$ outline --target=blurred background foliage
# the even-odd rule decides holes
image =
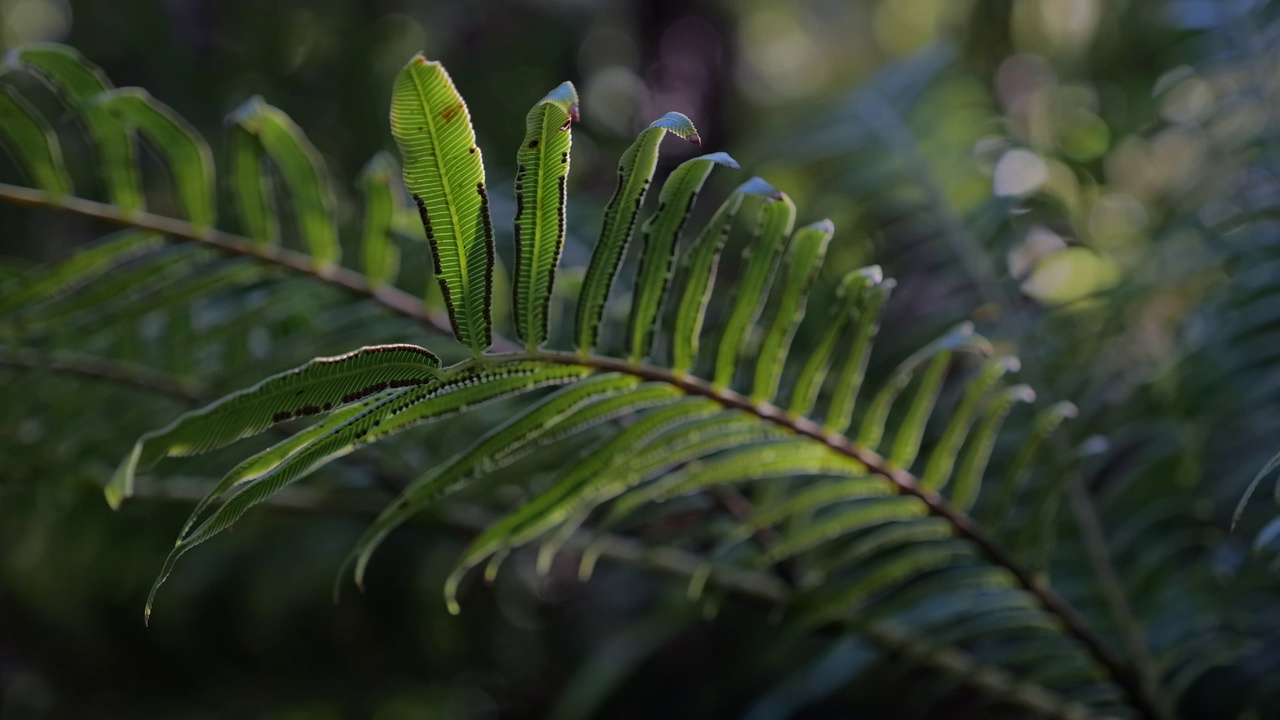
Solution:
[[[968,318],[1001,350],[1023,358],[1023,375],[1047,400],[1069,399],[1081,408],[1038,482],[1048,509],[1008,519],[1007,532],[1059,533],[1038,565],[1112,639],[1125,634],[1088,576],[1077,496],[1052,492],[1070,474],[1090,498],[1151,653],[1196,633],[1214,637],[1213,653],[1167,661],[1183,717],[1273,717],[1280,713],[1278,623],[1274,507],[1257,501],[1234,534],[1226,533],[1232,508],[1251,476],[1277,448],[1277,303],[1275,95],[1279,84],[1276,5],[1258,0],[540,0],[411,3],[401,0],[0,0],[0,47],[51,40],[76,46],[121,85],[143,85],[214,139],[227,112],[257,93],[289,112],[325,156],[348,227],[360,222],[353,179],[373,152],[390,147],[386,116],[392,74],[418,49],[445,63],[469,104],[494,188],[508,187],[527,106],[564,78],[578,84],[584,120],[575,134],[567,269],[582,266],[614,177],[614,159],[646,121],[669,109],[692,116],[710,150],[726,150],[795,199],[804,220],[830,216],[840,230],[817,293],[830,293],[844,271],[877,261],[898,283],[873,375],[948,326]],[[368,499],[369,477],[357,466],[325,473],[317,491],[248,518],[176,574],[150,629],[139,622],[143,596],[194,496],[180,482],[111,514],[98,489],[134,437],[185,409],[176,399],[67,377],[42,394],[22,392],[27,372],[0,372],[0,718],[255,717],[301,720],[338,718],[981,717],[962,693],[912,702],[911,687],[939,680],[922,669],[904,670],[850,639],[815,651],[800,666],[761,608],[727,601],[712,622],[684,598],[684,586],[628,565],[606,564],[588,585],[574,581],[572,567],[540,580],[529,563],[513,563],[488,590],[472,590],[461,618],[446,615],[439,583],[467,539],[465,516],[395,535],[374,565],[367,594],[348,591],[336,608],[327,593],[338,563],[380,503]],[[299,282],[294,313],[244,342],[243,357],[183,358],[192,394],[207,398],[308,358],[350,349],[341,321],[388,341],[424,342],[418,327],[371,317]],[[0,207],[0,246],[6,274],[60,256],[95,236],[91,226],[60,216]],[[454,448],[486,423],[466,420],[400,444],[382,460],[409,469]],[[427,287],[422,247],[404,247],[407,284]],[[495,215],[510,215],[511,200],[495,192]],[[693,152],[671,143],[664,165]],[[13,166],[1,164],[0,181],[17,180]]]

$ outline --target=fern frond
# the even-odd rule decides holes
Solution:
[[[195,454],[215,449],[289,419],[320,414],[391,387],[405,387],[430,384],[441,379],[440,361],[426,349],[410,345],[365,348],[342,356],[317,359],[299,368],[268,378],[257,385],[176,420],[167,427],[143,436],[107,486],[107,498],[113,507],[131,495],[137,470],[150,468],[163,457]]]
[[[676,310],[672,334],[673,354],[673,365],[677,373],[683,374],[692,370],[698,353],[703,324],[720,256],[742,203],[747,196],[777,200],[781,199],[781,193],[760,178],[752,178],[737,188],[722,204],[704,229],[694,241],[682,264],[681,277],[685,289]]]
[[[197,229],[213,227],[216,222],[214,196],[214,165],[211,151],[195,129],[171,109],[152,98],[146,91],[139,88],[125,88],[107,91],[89,100],[90,104],[97,105],[113,115],[127,128],[141,133],[165,160],[187,218]]]
[[[682,230],[692,210],[698,194],[714,166],[718,164],[736,169],[740,166],[726,153],[713,153],[686,161],[676,168],[664,182],[659,198],[658,208],[641,229],[640,262],[629,320],[629,348],[631,360],[639,362],[649,355],[659,311],[670,282],[675,249]]]
[[[477,355],[487,349],[492,342],[491,315],[494,251],[483,163],[465,103],[442,66],[419,55],[410,61],[398,74],[392,91],[391,130],[401,150],[405,183],[418,206],[435,262],[435,272],[450,315],[456,339]]]
[[[589,353],[597,344],[599,327],[614,279],[632,234],[635,222],[657,167],[659,144],[668,132],[699,146],[701,141],[691,121],[682,114],[671,112],[654,121],[623,154],[619,163],[617,189],[606,207],[602,228],[585,275],[578,301],[575,329],[575,343],[580,353]]]
[[[399,204],[395,183],[400,175],[398,165],[388,152],[379,152],[365,166],[361,173],[359,181],[365,203],[362,242],[364,251],[363,262],[364,273],[372,287],[387,287],[393,285],[398,274],[400,257],[398,248],[393,242],[392,229]]]
[[[119,208],[126,217],[143,208],[144,204],[133,136],[121,122],[106,109],[94,103],[92,99],[114,88],[103,72],[72,48],[56,45],[41,45],[11,50],[8,56],[9,64],[32,72],[59,93],[79,116],[91,135],[98,154],[100,175],[113,205]]]
[[[126,229],[82,248],[69,258],[33,271],[20,279],[5,285],[0,293],[0,316],[8,317],[20,310],[50,301],[70,293],[82,286],[162,246],[164,239],[153,233]]]
[[[62,159],[61,149],[54,134],[48,129],[48,125],[28,103],[8,89],[0,89],[0,139],[5,140],[3,144],[19,161],[34,185],[56,196],[70,194],[73,188]]]
[[[458,342],[440,356],[470,358],[448,365],[417,344],[367,344],[355,352],[321,357],[249,386],[142,436],[106,487],[112,506],[134,492],[135,475],[169,457],[204,454],[298,417],[317,421],[241,461],[214,484],[183,527],[146,604],[187,551],[216,536],[253,508],[335,460],[366,446],[394,447],[400,432],[447,416],[478,430],[465,450],[419,474],[375,519],[347,559],[360,583],[374,549],[399,525],[498,472],[522,486],[528,497],[481,531],[445,583],[446,602],[455,613],[460,579],[488,560],[490,576],[510,550],[541,540],[540,569],[603,507],[601,526],[660,510],[656,501],[707,492],[736,517],[727,527],[715,513],[671,542],[717,548],[693,573],[694,582],[795,562],[797,572],[778,571],[810,617],[855,624],[874,612],[896,620],[924,607],[923,589],[945,574],[974,593],[1003,584],[1017,588],[1019,605],[975,632],[1019,632],[1059,622],[1076,641],[1067,652],[1087,668],[1102,668],[1134,698],[1143,695],[1122,661],[1079,613],[966,513],[993,485],[983,480],[1002,420],[1015,402],[1031,397],[1026,386],[1001,387],[1013,363],[993,360],[974,374],[956,370],[958,350],[991,351],[967,323],[909,355],[885,379],[865,374],[880,316],[893,285],[875,266],[845,276],[814,352],[793,350],[808,304],[836,228],[827,220],[794,229],[798,210],[789,198],[758,178],[739,185],[692,242],[680,247],[681,230],[713,165],[737,166],[722,152],[686,161],[668,179],[645,226],[621,357],[602,354],[602,319],[668,132],[699,144],[690,119],[670,112],[644,130],[626,152],[578,298],[572,351],[546,349],[549,301],[564,235],[565,183],[575,101],[572,85],[561,85],[531,110],[517,161],[517,263],[512,303],[520,346],[493,334],[494,250],[483,164],[465,104],[443,67],[418,56],[400,71],[393,86],[391,128],[401,152],[404,183],[418,204],[448,313],[447,322],[393,285],[398,264],[390,236],[397,214],[394,161],[376,156],[364,173],[363,275],[340,266],[334,204],[319,154],[285,114],[256,98],[232,114],[230,189],[246,238],[213,229],[209,154],[172,111],[131,91],[119,91],[71,52],[41,49],[22,62],[56,80],[93,133],[114,203],[98,203],[53,192],[0,186],[0,195],[201,245],[187,250],[121,242],[16,287],[14,333],[61,317],[136,330],[145,315],[173,312],[174,333],[195,333],[189,309],[218,292],[242,300],[255,286],[272,301],[282,296],[269,270],[284,267],[317,295],[332,286],[410,320],[451,332]],[[110,162],[132,159],[134,130],[161,148],[188,219],[164,218],[129,204],[127,174]],[[267,355],[276,362],[342,337],[365,337],[370,323],[362,311],[332,317],[338,304],[313,309],[310,294],[282,314],[322,335],[323,341],[281,331]],[[713,293],[717,266],[744,201],[756,216],[731,293]],[[283,249],[263,162],[279,170],[306,253]],[[712,296],[729,296],[708,379],[697,374],[702,327]],[[579,453],[572,463],[549,476],[509,469],[543,449]],[[743,508],[733,485],[767,479],[790,492]],[[500,400],[512,405],[505,423],[464,412]],[[222,328],[238,336],[260,316]],[[905,410],[896,401],[915,383],[915,393]],[[734,389],[745,366],[750,389]],[[670,346],[670,367],[653,350]],[[946,422],[937,443],[926,430]],[[855,415],[859,394],[873,398]],[[809,417],[825,401],[823,422]],[[876,451],[892,435],[887,459]],[[761,546],[744,548],[744,532]],[[857,439],[843,434],[857,420]]]
[[[834,226],[830,220],[823,220],[800,229],[791,240],[783,264],[785,275],[780,297],[771,323],[766,331],[759,352],[751,397],[758,401],[773,401],[792,340],[805,314],[805,302],[810,285],[816,277],[824,259],[827,247],[834,233]]]
[[[578,99],[575,87],[567,81],[554,89],[531,109],[526,119],[526,133],[516,157],[515,273],[513,295],[516,335],[529,349],[534,350],[546,340],[548,331],[548,308],[565,236],[568,174],[573,123],[579,121]]]
[[[793,228],[796,211],[794,203],[783,193],[778,192],[774,198],[767,199],[759,209],[755,236],[743,254],[746,265],[741,281],[736,284],[732,308],[721,333],[716,356],[713,385],[724,389],[732,386],[735,372],[749,332],[763,308],[776,266]]]
[[[341,253],[333,211],[333,196],[320,154],[307,139],[301,129],[283,111],[268,104],[256,95],[231,114],[226,121],[248,133],[257,142],[246,147],[242,145],[237,148],[238,152],[250,151],[249,155],[239,158],[237,162],[253,166],[250,156],[259,163],[268,158],[278,170],[292,200],[293,211],[301,234],[314,264],[320,271],[338,262]],[[242,218],[254,232],[264,232],[264,239],[272,235],[262,228],[260,219],[246,219],[266,211],[267,204],[248,200],[240,194]],[[260,184],[248,183],[239,193],[244,193],[264,190]]]

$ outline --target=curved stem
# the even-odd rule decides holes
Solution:
[[[1011,553],[991,537],[968,515],[949,506],[938,493],[920,486],[916,478],[907,471],[891,467],[875,452],[858,446],[846,436],[829,431],[823,426],[804,417],[791,417],[785,410],[767,402],[755,401],[732,390],[716,388],[703,380],[654,367],[613,358],[554,351],[541,351],[536,353],[516,353],[488,356],[497,359],[534,359],[563,364],[590,366],[597,369],[628,374],[642,379],[670,384],[689,394],[708,398],[729,409],[739,410],[825,444],[833,450],[862,463],[868,471],[886,478],[899,493],[919,499],[933,515],[943,518],[956,529],[957,533],[974,544],[992,562],[1007,570],[1021,587],[1035,598],[1043,609],[1059,618],[1067,632],[1076,638],[1108,672],[1129,696],[1135,707],[1147,717],[1161,717],[1149,698],[1140,675],[1117,657],[1090,625],[1086,618],[1055,591],[1017,561]]]
[[[198,402],[204,398],[195,386],[149,368],[98,357],[58,353],[44,353],[28,348],[17,348],[0,346],[0,366],[23,369],[61,372],[113,383],[162,395],[169,396],[188,402]]]
[[[315,278],[359,297],[371,299],[397,313],[414,319],[441,333],[452,336],[452,329],[446,313],[426,308],[423,300],[395,288],[370,284],[363,274],[340,266],[317,267],[308,255],[274,246],[256,243],[245,237],[213,229],[197,227],[185,221],[142,211],[127,213],[112,205],[76,197],[59,197],[40,190],[0,183],[0,198],[21,205],[67,212],[119,226],[153,231],[174,240],[204,244],[232,256],[246,257],[302,275]],[[517,350],[519,345],[503,339],[494,343],[494,348],[501,351]]]
[[[806,418],[795,418],[771,403],[755,401],[732,390],[714,388],[704,380],[655,367],[613,358],[558,351],[516,352],[519,344],[497,337],[491,348],[500,352],[484,356],[490,360],[505,361],[525,359],[589,367],[669,384],[691,394],[708,398],[728,409],[737,409],[817,441],[865,465],[869,472],[885,477],[901,494],[918,498],[933,515],[945,519],[962,536],[974,544],[990,561],[1008,571],[1025,591],[1032,595],[1045,611],[1057,617],[1063,625],[1109,673],[1139,712],[1150,718],[1162,717],[1139,673],[1114,654],[1081,613],[1015,559],[1010,552],[985,533],[971,517],[949,506],[936,492],[920,487],[916,478],[907,471],[890,467],[880,456]],[[231,255],[248,257],[323,281],[358,296],[369,298],[397,313],[416,320],[444,334],[452,336],[452,329],[444,314],[427,309],[421,300],[395,288],[371,286],[362,274],[342,267],[317,268],[308,256],[276,247],[256,244],[246,238],[216,230],[198,228],[185,221],[144,212],[124,213],[115,206],[75,197],[60,197],[38,190],[0,183],[0,197],[18,204],[68,212],[117,225],[151,230],[175,239],[209,245]]]

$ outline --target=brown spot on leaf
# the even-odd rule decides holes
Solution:
[[[451,122],[462,110],[463,106],[461,102],[458,102],[453,104],[441,111],[440,116],[445,122]]]
[[[528,143],[528,148],[533,149],[537,148],[539,143],[540,142],[536,139],[532,140]]]

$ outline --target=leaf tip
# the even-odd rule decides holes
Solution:
[[[1054,407],[1056,412],[1063,418],[1072,419],[1078,416],[1079,411],[1077,406],[1072,402],[1064,400],[1057,403]]]
[[[689,142],[696,146],[702,146],[702,140],[700,136],[697,132],[694,132],[689,134],[686,138]]]
[[[1029,404],[1034,402],[1036,398],[1036,392],[1030,385],[1020,384],[1009,388],[1007,392],[1013,401],[1017,402],[1021,402]]]
[[[722,165],[736,170],[741,168],[740,164],[731,156],[727,153],[721,151],[711,153],[695,158],[688,162],[704,161]]]
[[[104,496],[109,507],[114,511],[119,509],[123,501],[123,493],[113,483],[104,488]]]

